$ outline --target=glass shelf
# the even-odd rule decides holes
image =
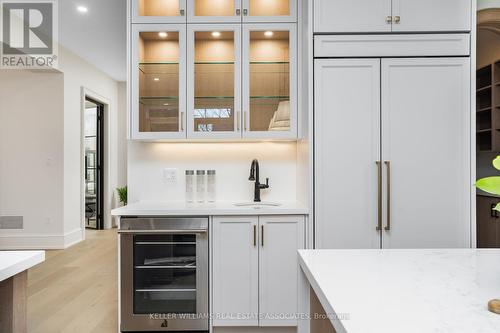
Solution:
[[[162,97],[140,97],[139,101],[142,105],[153,106],[158,106],[169,107],[167,106],[177,107],[179,98],[176,96],[164,96]]]
[[[250,64],[289,64],[289,62],[287,61],[251,61]]]
[[[195,99],[234,99],[234,96],[196,96]]]
[[[156,63],[150,62],[152,63],[139,63],[139,69],[142,73],[147,74],[173,74],[178,75],[179,71],[178,70],[179,64],[177,63],[160,62]]]
[[[196,65],[219,65],[230,64],[234,64],[234,62],[232,61],[212,61],[208,62],[195,62]]]
[[[291,97],[287,96],[250,96],[251,99],[278,99],[287,100]]]

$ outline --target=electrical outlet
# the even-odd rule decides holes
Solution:
[[[178,175],[177,177],[178,171],[178,169],[174,168],[167,168],[163,169],[163,179],[165,183],[169,184],[173,184],[177,183]]]

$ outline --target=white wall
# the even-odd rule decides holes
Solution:
[[[500,0],[478,0],[477,3],[477,10],[481,10],[487,8],[500,8]]]
[[[127,134],[128,130],[127,117],[127,89],[126,82],[118,82],[118,117],[117,140],[118,165],[117,166],[117,183],[118,187],[122,187],[127,185]]]
[[[296,182],[297,144],[293,142],[228,143],[158,143],[130,142],[128,154],[128,170],[129,202],[143,201],[183,201],[185,197],[185,178],[184,173],[186,169],[215,169],[217,174],[217,201],[253,201],[253,183],[248,180],[251,162],[253,158],[258,158],[260,165],[260,174],[261,182],[265,182],[266,177],[270,177],[270,189],[263,190],[261,197],[263,201],[295,201],[297,197]],[[164,183],[163,178],[163,168],[178,168],[178,181],[175,185]]]
[[[82,88],[87,89],[102,97],[110,103],[108,112],[105,116],[106,122],[105,127],[107,147],[104,154],[109,156],[109,160],[105,160],[105,182],[108,178],[109,187],[104,199],[105,228],[111,227],[110,209],[116,207],[115,190],[118,183],[118,118],[119,107],[125,104],[118,104],[118,83],[114,80],[90,64],[69,51],[61,48],[59,54],[59,63],[60,69],[64,74],[64,203],[64,229],[67,236],[78,242],[83,236],[83,205],[84,201],[82,184],[84,163],[81,144],[82,132],[82,116],[81,112]],[[124,109],[119,111],[126,113]]]
[[[112,225],[110,210],[117,206],[115,187],[126,184],[126,91],[124,83],[118,83],[76,55],[61,47],[59,51],[60,73],[33,72],[13,70],[0,72],[0,216],[24,216],[24,230],[0,230],[0,248],[64,248],[83,239],[84,235],[83,155],[82,138],[82,87],[109,102],[109,109],[105,110],[107,147],[105,154],[109,157],[105,166],[105,176],[109,182],[108,190],[105,194],[105,228]]]
[[[15,70],[0,70],[0,216],[24,216],[24,230],[0,230],[0,249],[12,248],[57,247],[53,244],[64,244],[63,209],[63,139],[63,75],[59,73],[46,73]]]

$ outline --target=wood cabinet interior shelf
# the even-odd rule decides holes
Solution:
[[[500,61],[493,63],[477,70],[476,83],[476,133],[477,151],[481,152],[500,151],[500,65]]]

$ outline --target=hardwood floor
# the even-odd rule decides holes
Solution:
[[[78,333],[117,333],[117,238],[116,229],[100,231],[86,230],[86,240],[66,250],[47,251],[45,262],[28,271],[28,333],[57,333],[61,332]]]

